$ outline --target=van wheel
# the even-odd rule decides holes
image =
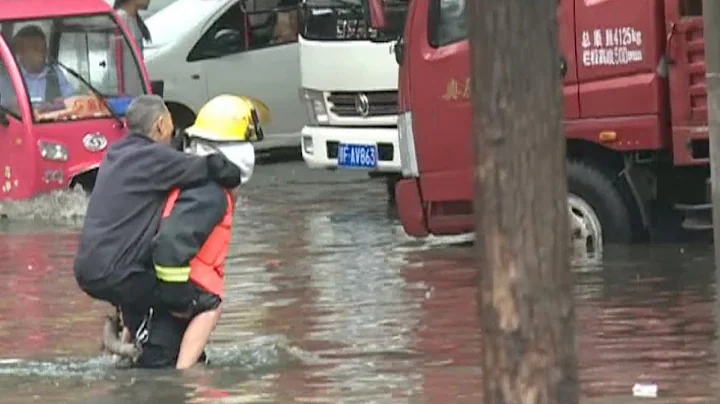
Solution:
[[[183,130],[190,126],[194,123],[195,115],[190,109],[182,105],[174,103],[167,103],[167,106],[172,118],[175,128],[178,129]]]
[[[575,232],[574,237],[584,237],[586,245],[590,247],[594,246],[601,247],[603,243],[631,243],[636,238],[634,233],[636,217],[632,215],[632,206],[622,193],[619,184],[613,183],[610,177],[600,170],[588,164],[571,159],[567,163],[568,203],[571,215],[570,219]]]

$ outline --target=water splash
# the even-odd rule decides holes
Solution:
[[[283,339],[262,337],[257,339],[249,341],[241,346],[234,345],[212,346],[208,347],[207,354],[210,361],[209,369],[231,369],[251,373],[271,371],[297,364],[303,363],[308,354],[298,348],[289,346]],[[114,357],[108,355],[104,355],[96,358],[59,358],[48,360],[0,359],[0,375],[5,376],[28,377],[30,376],[55,379],[105,380],[115,378],[120,374],[145,370],[117,368]]]
[[[39,221],[57,223],[65,223],[76,224],[81,222],[85,215],[87,208],[89,197],[85,191],[79,186],[76,186],[72,189],[56,190],[27,200],[19,201],[5,201],[0,204],[0,213],[11,220],[16,221]]]

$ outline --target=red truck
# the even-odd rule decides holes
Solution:
[[[588,243],[609,242],[624,243],[651,238],[658,226],[677,225],[689,230],[706,231],[712,227],[709,187],[709,150],[701,0],[560,0],[558,6],[561,67],[563,78],[564,130],[567,141],[567,173],[571,213],[587,232]],[[404,178],[396,186],[397,211],[406,233],[416,237],[465,233],[473,230],[472,202],[474,153],[471,140],[470,80],[465,0],[411,0],[404,31],[394,47],[399,69],[399,113],[400,151]],[[366,0],[368,17],[375,28],[382,30],[385,25],[384,0]]]

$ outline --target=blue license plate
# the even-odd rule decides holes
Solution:
[[[338,152],[337,156],[338,160],[338,166],[352,168],[377,168],[377,147],[374,145],[365,145],[343,144],[342,143],[338,145]]]

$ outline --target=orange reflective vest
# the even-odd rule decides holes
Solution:
[[[218,296],[222,299],[224,291],[224,267],[231,237],[231,230],[233,210],[233,203],[230,193],[226,193],[227,199],[227,206],[226,211],[221,221],[214,228],[207,239],[193,259],[190,262],[190,280],[205,290]],[[170,194],[167,200],[162,215],[162,219],[169,216],[180,194],[180,190],[175,188]]]

